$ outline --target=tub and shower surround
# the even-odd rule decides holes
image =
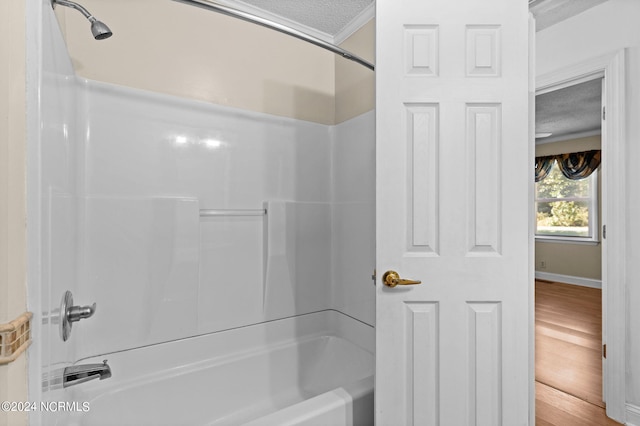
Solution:
[[[372,325],[373,321],[373,286],[370,279],[374,261],[373,112],[334,126],[330,126],[246,111],[90,81],[82,80],[82,99],[87,116],[84,142],[77,147],[82,163],[82,198],[79,208],[79,279],[83,284],[81,299],[99,304],[96,315],[73,331],[80,343],[76,357],[81,358],[334,308]]]
[[[132,381],[135,376],[169,388],[157,397],[162,402],[179,387],[189,394],[196,377],[211,377],[231,386],[214,392],[230,392],[234,398],[255,386],[266,391],[256,393],[254,402],[236,402],[237,412],[198,413],[197,424],[237,424],[241,422],[301,424],[318,420],[304,418],[310,411],[322,416],[318,419],[344,418],[356,412],[363,425],[371,420],[373,383],[373,286],[370,279],[373,256],[373,189],[358,185],[370,175],[372,113],[334,127],[252,113],[83,80],[81,98],[87,110],[86,140],[78,149],[83,162],[83,195],[79,198],[78,297],[98,303],[96,316],[74,328],[75,360],[84,364],[109,359],[114,378],[76,387],[71,394],[75,400],[91,401],[108,411],[128,400],[146,401],[149,397]],[[227,343],[224,336],[250,346],[236,352],[224,343],[225,353],[156,367],[149,377],[130,372],[141,364],[129,364],[128,357],[137,358],[140,351],[152,358],[175,360],[206,339]],[[337,378],[320,389],[309,390],[304,378],[321,367],[320,375]],[[288,324],[295,336],[275,337],[281,320]],[[277,378],[293,364],[298,372],[283,384]],[[191,371],[159,384],[153,377],[165,377],[173,371]],[[262,338],[243,341],[251,327],[259,327]],[[361,372],[344,383],[341,367]],[[309,323],[324,324],[322,330],[307,331]],[[251,360],[230,365],[226,360],[247,357]],[[236,372],[222,381],[222,371]],[[81,415],[77,424],[92,424]],[[331,174],[335,162],[342,171]],[[246,419],[237,413],[255,413]],[[100,425],[101,416],[91,416]],[[344,161],[352,166],[343,170]]]
[[[370,333],[373,320],[374,288],[370,279],[373,267],[374,205],[374,116],[372,112],[333,126],[236,109],[76,78],[54,16],[46,7],[43,17],[44,36],[40,144],[32,158],[38,165],[40,289],[31,298],[35,320],[34,334],[41,337],[30,349],[30,399],[38,401],[86,401],[85,390],[103,402],[102,391],[121,384],[122,359],[148,347],[158,351],[150,354],[166,362],[174,354],[159,349],[187,347],[190,340],[288,320],[302,334],[306,315],[349,315],[360,331],[341,334],[339,322],[329,322],[315,344],[291,343],[291,356],[299,357],[310,348],[324,347],[322,361],[348,365],[352,357],[334,348],[352,345],[365,359],[373,350],[357,339]],[[94,357],[109,360],[114,377],[63,389],[57,378],[66,365],[92,363]],[[60,340],[58,314],[64,291],[71,290],[78,305],[98,304],[95,316],[74,325],[68,342]],[[312,393],[332,407],[357,395],[370,395],[369,379],[365,373],[352,384],[342,383],[351,395]],[[65,413],[38,413],[31,416],[32,424],[66,424]],[[257,340],[252,351],[272,353],[272,339]],[[224,211],[266,210],[266,214],[236,215]],[[269,362],[259,361],[269,379],[274,379]],[[153,374],[168,375],[160,365]],[[308,410],[304,404],[288,411]],[[211,361],[205,354],[198,362]],[[206,215],[212,209],[222,214]]]

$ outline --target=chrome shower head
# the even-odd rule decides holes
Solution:
[[[97,20],[94,16],[89,13],[87,9],[80,5],[72,1],[66,0],[51,0],[54,7],[57,4],[71,8],[77,10],[83,14],[91,23],[91,31],[93,35],[96,40],[100,40],[111,37],[112,33],[108,26],[102,22]]]
[[[112,33],[108,26],[102,22],[95,19],[91,20],[91,31],[93,35],[96,40],[100,40],[111,37]]]

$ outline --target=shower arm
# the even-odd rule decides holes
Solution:
[[[79,4],[71,1],[63,0],[52,0],[52,4],[57,4],[71,8],[77,10],[83,14],[90,22],[92,22],[96,21],[96,18],[85,8]]]
[[[275,22],[232,8],[220,4],[209,0],[174,0],[174,1],[198,7],[257,24],[302,40],[337,54],[344,58],[355,62],[368,68],[373,71],[375,68],[373,64],[339,47],[318,38],[309,35],[305,33]]]
[[[56,5],[60,5],[74,9],[82,13],[85,18],[91,23],[91,32],[93,36],[96,40],[102,40],[111,37],[113,33],[107,25],[100,21],[95,18],[88,10],[79,4],[72,1],[66,0],[51,0],[51,4],[54,9]]]

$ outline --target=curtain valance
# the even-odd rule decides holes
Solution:
[[[535,158],[535,181],[538,182],[545,178],[548,174],[555,160],[565,177],[571,180],[577,180],[585,178],[589,176],[599,167],[601,160],[601,150],[593,150],[589,151],[571,153],[538,157]]]

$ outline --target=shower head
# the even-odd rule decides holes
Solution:
[[[111,37],[112,33],[108,26],[102,22],[97,20],[94,17],[92,21],[90,18],[91,24],[91,31],[93,35],[96,40],[100,40]]]
[[[57,4],[71,8],[79,11],[90,21],[91,25],[91,31],[93,35],[96,40],[100,40],[111,37],[112,33],[108,26],[91,15],[86,8],[72,1],[66,0],[51,0],[54,7]]]

